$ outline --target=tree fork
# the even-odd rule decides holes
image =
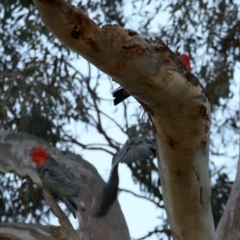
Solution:
[[[143,38],[133,31],[124,29],[117,25],[106,25],[100,28],[82,11],[61,0],[33,0],[39,11],[44,23],[55,36],[65,45],[82,56],[101,70],[113,78],[130,94],[143,104],[149,113],[155,129],[155,136],[158,147],[158,155],[159,173],[161,180],[164,200],[169,222],[174,238],[179,240],[206,239],[215,239],[215,233],[210,202],[211,192],[208,161],[209,129],[210,121],[210,105],[197,78],[185,68],[181,61],[164,43],[160,38],[150,39]]]

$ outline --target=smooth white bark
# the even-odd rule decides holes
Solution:
[[[196,239],[215,239],[215,233],[210,204],[211,195],[208,162],[209,127],[210,121],[210,105],[195,77],[186,70],[180,61],[159,38],[152,40],[143,38],[132,31],[127,31],[116,25],[110,25],[99,27],[80,10],[73,7],[61,0],[49,1],[33,0],[45,24],[56,37],[64,44],[81,55],[100,69],[112,77],[140,102],[150,115],[156,132],[156,140],[158,145],[159,169],[165,205],[171,229],[175,239]]]

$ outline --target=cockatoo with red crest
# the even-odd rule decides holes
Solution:
[[[62,170],[58,165],[55,159],[50,156],[46,151],[46,150],[41,147],[35,147],[30,150],[31,158],[32,162],[35,163],[41,179],[43,184],[43,188],[51,194],[55,200],[64,202],[69,211],[73,214],[74,218],[76,218],[76,211],[78,210],[78,206],[83,212],[85,209],[85,204],[80,200],[78,196],[80,191],[80,187],[71,180],[67,173]]]

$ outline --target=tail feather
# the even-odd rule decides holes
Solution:
[[[99,205],[95,214],[94,213],[95,217],[102,217],[107,214],[107,213],[114,202],[116,201],[118,192],[119,177],[118,174],[118,164],[114,165],[111,172],[110,177],[108,181],[104,187],[103,190],[100,204]]]
[[[114,101],[114,105],[117,105],[126,99],[130,96],[123,88],[120,88],[116,89],[113,93]]]
[[[74,218],[76,218],[76,211],[78,210],[77,205],[74,200],[68,198],[64,198],[62,199],[69,211],[73,214]]]

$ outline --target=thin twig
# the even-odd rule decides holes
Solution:
[[[84,144],[78,141],[74,138],[73,138],[70,136],[66,134],[64,135],[69,139],[64,140],[64,139],[62,140],[68,142],[70,141],[75,144],[83,148],[83,149],[92,150],[99,150],[104,151],[112,155],[114,155],[114,153],[109,150],[108,150],[105,148],[100,147],[96,146],[97,144],[94,146],[94,144]],[[103,145],[108,146],[107,144],[100,144],[99,145]],[[93,147],[90,147],[91,146]]]
[[[129,190],[125,189],[119,188],[119,191],[123,191],[124,192],[129,193],[139,198],[141,198],[145,200],[147,200],[151,202],[157,206],[158,208],[162,208],[165,206],[158,203],[153,200],[143,196],[137,194]]]
[[[147,234],[144,236],[140,238],[134,239],[132,237],[132,240],[144,240],[149,237],[153,235],[154,234],[161,233],[165,233],[167,236],[166,232],[164,230],[160,230],[156,227],[153,231],[151,231]],[[168,229],[166,231],[170,231]]]
[[[122,128],[120,124],[118,124],[118,122],[113,118],[108,115],[104,112],[100,110],[98,111],[104,116],[110,120],[114,123],[115,123],[118,128],[119,126],[119,128],[122,132],[126,134],[126,131]]]
[[[62,233],[66,239],[79,240],[84,240],[84,238],[80,237],[74,229],[69,220],[65,214],[61,209],[57,203],[49,193],[43,189],[42,192],[44,198],[47,203],[50,207],[53,213],[58,219],[63,231],[62,232]]]
[[[104,130],[102,124],[102,120],[99,108],[98,109],[98,105],[96,101],[96,92],[93,91],[90,86],[89,79],[86,79],[85,83],[86,81],[88,91],[92,97],[93,103],[93,105],[95,109],[97,115],[97,119],[96,126],[95,126],[99,133],[101,133],[108,143],[109,143],[110,147],[111,147],[117,150],[118,148],[117,146],[113,144],[113,141]]]

